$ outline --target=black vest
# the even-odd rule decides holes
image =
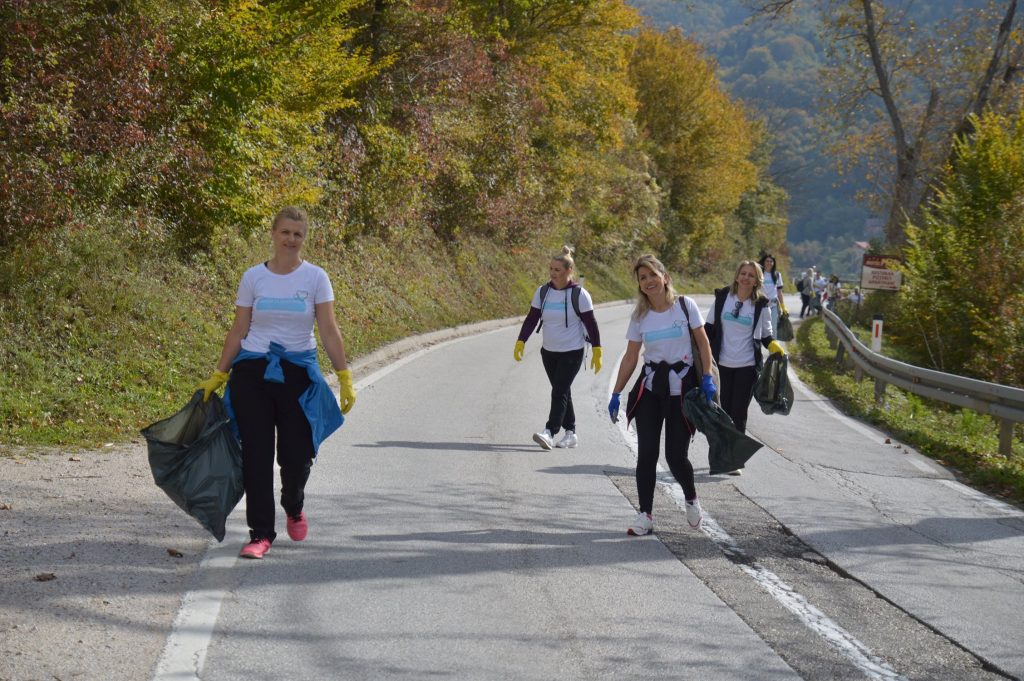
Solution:
[[[715,301],[713,313],[714,323],[706,323],[705,327],[710,343],[713,357],[717,363],[719,358],[723,335],[721,318],[727,296],[730,292],[731,285],[715,290]],[[760,298],[755,302],[753,323],[751,335],[751,344],[755,368],[759,373],[763,365],[763,357],[759,345],[761,341],[753,339],[753,329],[757,328],[761,314],[768,302],[766,298]]]

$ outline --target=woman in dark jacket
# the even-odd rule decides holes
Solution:
[[[781,344],[774,340],[771,316],[765,310],[769,302],[763,291],[763,274],[758,263],[748,260],[739,264],[732,284],[715,291],[715,302],[709,311],[705,326],[713,355],[719,367],[721,384],[720,397],[722,406],[740,432],[745,432],[749,405],[763,360],[758,343],[773,353],[786,353]],[[738,475],[742,472],[736,469],[729,474]]]

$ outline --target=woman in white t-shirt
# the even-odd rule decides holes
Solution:
[[[839,277],[832,273],[826,285],[824,299],[825,306],[829,311],[834,311],[836,303],[841,297],[842,286]]]
[[[224,399],[241,440],[246,513],[251,539],[240,551],[240,557],[262,559],[275,539],[274,452],[281,470],[281,504],[285,512],[287,533],[292,540],[300,541],[306,538],[309,526],[304,511],[304,490],[319,444],[340,426],[356,398],[341,335],[335,318],[333,289],[326,271],[302,259],[302,248],[308,229],[308,217],[302,209],[288,206],[279,212],[272,223],[273,258],[244,272],[238,289],[234,322],[225,339],[221,356],[213,375],[198,386],[204,390],[204,400],[227,382]],[[321,339],[340,383],[340,409],[319,368],[313,324],[319,328]]]
[[[765,254],[759,262],[764,276],[764,293],[767,299],[771,315],[772,329],[778,330],[780,314],[786,311],[784,300],[784,276],[777,270],[776,261],[773,255]]]
[[[635,418],[638,446],[636,472],[639,512],[626,532],[636,537],[653,532],[652,511],[662,427],[665,431],[665,458],[674,477],[684,490],[686,516],[691,528],[700,526],[702,514],[695,486],[693,467],[688,458],[688,447],[694,430],[683,415],[683,397],[690,388],[700,385],[709,401],[717,391],[712,376],[711,354],[700,311],[692,299],[676,294],[664,265],[652,255],[643,255],[635,262],[633,271],[638,283],[638,299],[627,330],[627,347],[621,363],[608,408],[612,421],[617,422],[621,392],[637,367],[641,346],[644,352],[644,364],[627,402],[627,421]],[[695,367],[691,337],[697,344],[704,366]]]
[[[771,353],[786,353],[774,337],[771,316],[764,312],[769,303],[763,292],[763,274],[757,262],[747,260],[739,264],[732,285],[715,290],[715,301],[710,310],[705,327],[713,356],[718,364],[721,384],[721,405],[740,432],[745,432],[749,404],[753,395],[753,389],[763,361],[758,344],[764,345]],[[737,470],[729,473],[738,476],[741,471]]]
[[[542,449],[549,450],[553,447],[572,448],[577,446],[576,422],[571,393],[571,386],[582,365],[586,342],[592,343],[591,368],[597,373],[601,369],[602,353],[600,337],[590,294],[573,280],[574,264],[571,247],[563,246],[562,252],[552,257],[549,266],[550,280],[535,291],[529,312],[523,323],[514,350],[514,361],[521,362],[527,341],[539,322],[543,331],[541,355],[544,367],[551,384],[550,408],[545,428],[532,436]],[[555,444],[554,437],[563,427],[565,432],[562,438]]]

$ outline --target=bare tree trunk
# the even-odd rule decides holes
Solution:
[[[890,74],[887,70],[879,45],[877,24],[872,0],[862,0],[865,21],[863,36],[868,46],[871,60],[879,87],[878,91],[883,101],[892,128],[896,157],[896,172],[893,182],[889,216],[885,229],[887,244],[900,245],[904,240],[904,224],[913,211],[912,205],[917,177],[918,156],[913,141],[909,140],[892,91]]]
[[[914,191],[914,187],[917,180],[917,161],[911,149],[907,157],[900,156],[896,160],[896,171],[893,183],[889,215],[885,227],[886,245],[899,246],[903,244],[905,240],[904,228],[906,223],[911,215]]]
[[[956,152],[956,141],[974,133],[974,116],[981,115],[991,99],[993,84],[1000,70],[1000,63],[1006,50],[1009,37],[1011,33],[1017,7],[1017,0],[1009,0],[1006,12],[997,32],[989,65],[979,81],[977,90],[971,101],[966,107],[963,115],[956,129],[949,138],[946,153],[949,164],[956,168],[957,163]],[[1008,56],[1006,64],[1002,68],[1001,80],[996,84],[998,90],[1004,89],[1009,86],[1018,71],[1024,54],[1019,47]],[[918,207],[918,212],[932,201],[936,194],[936,186],[930,182],[925,188]]]
[[[970,134],[974,131],[971,115],[980,116],[989,102],[992,84],[999,69],[999,64],[1011,33],[1017,5],[1017,0],[1010,0],[1005,14],[998,31],[989,64],[978,85],[978,89],[972,101],[968,107],[954,135],[954,139]],[[1012,68],[1009,64],[1007,69]]]

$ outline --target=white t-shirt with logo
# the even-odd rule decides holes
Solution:
[[[570,286],[560,291],[550,287],[545,297],[542,312],[542,348],[554,352],[564,352],[582,349],[585,344],[586,330],[580,318],[572,307],[571,292],[574,287]],[[594,310],[591,296],[586,290],[581,288],[579,300],[580,313]],[[540,293],[542,286],[535,291],[531,306],[541,310]]]
[[[766,308],[762,311],[757,328],[754,328],[754,317],[755,305],[751,299],[745,299],[736,313],[738,298],[731,291],[727,296],[722,312],[721,346],[719,350],[718,365],[730,368],[737,368],[755,365],[754,350],[752,340],[758,340],[772,335],[771,317]],[[714,323],[714,303],[708,313],[709,323]]]
[[[303,261],[297,269],[288,274],[281,275],[273,273],[265,263],[252,267],[243,274],[238,290],[236,306],[253,308],[249,331],[241,343],[244,350],[261,353],[267,353],[271,342],[277,342],[290,352],[299,352],[317,348],[313,329],[315,322],[315,305],[335,300],[328,274],[319,267]]]
[[[676,300],[668,311],[662,312],[650,310],[639,320],[631,319],[627,329],[626,340],[643,343],[644,351],[644,362],[659,363],[663,361],[672,364],[683,360],[688,366],[679,373],[669,371],[669,386],[671,395],[680,395],[682,379],[694,362],[686,315]],[[703,327],[704,319],[694,301],[687,297],[683,297],[689,314],[690,327],[696,329]],[[645,389],[652,389],[653,376],[652,372],[646,372]]]
[[[778,287],[781,287],[783,283],[781,276],[776,272],[766,272],[764,275],[765,279],[764,284],[764,291],[766,296],[770,302],[776,301],[778,297]]]

